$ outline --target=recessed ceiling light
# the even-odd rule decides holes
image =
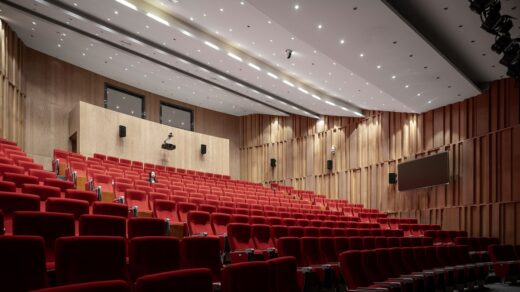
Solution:
[[[381,65],[377,65],[377,69],[381,69]]]
[[[270,72],[267,72],[267,75],[275,79],[276,79],[280,78],[276,75]]]
[[[31,22],[33,23],[31,24],[36,25],[36,22],[34,21]]]
[[[180,31],[182,31],[180,32],[187,36],[192,37],[194,36],[189,32],[185,30],[181,29]]]
[[[271,24],[273,22],[270,20],[268,20],[268,24]]]
[[[221,13],[222,12],[225,10],[222,8],[219,9]]]
[[[286,80],[283,80],[283,84],[284,83],[289,86],[294,87],[294,84]]]
[[[295,4],[294,6],[294,10],[298,10],[300,8],[299,4]]]
[[[261,68],[256,65],[252,63],[248,63],[248,67],[249,66],[259,71],[261,71]]]
[[[188,18],[191,20],[189,21],[194,21],[194,18],[192,17]]]
[[[405,88],[409,88],[409,85],[407,84],[406,83]]]
[[[244,1],[241,1],[240,4],[243,5],[245,4]]]
[[[82,53],[83,56],[87,55],[85,54],[87,53]]]
[[[149,29],[149,25],[145,25],[145,28],[148,29]]]
[[[146,15],[151,18],[167,26],[170,26],[169,22],[163,19],[156,15],[149,12]]]
[[[291,36],[291,40],[294,40],[296,38],[292,37]]]
[[[394,75],[390,78],[395,79],[396,79],[396,76]]]
[[[318,100],[322,100],[320,99],[322,98],[314,94],[311,95],[311,96],[316,99]]]
[[[118,15],[118,11],[116,11],[118,10],[114,11],[114,14]]]
[[[315,50],[312,52],[315,54],[318,52]]]
[[[216,50],[220,50],[220,48],[216,45],[208,41],[205,41],[204,44]]]
[[[322,29],[323,25],[322,27],[322,24],[318,24],[317,28],[318,26],[318,29]]]
[[[417,93],[417,96],[421,96],[421,93]]]
[[[136,11],[138,10],[136,6],[135,4],[134,6],[134,4],[124,0],[117,0],[115,1],[123,5]]]
[[[298,87],[298,89],[299,91],[304,93],[307,94],[308,94],[308,91],[300,87]]]
[[[344,44],[345,43],[344,39],[341,39],[340,42],[340,44]]]
[[[58,43],[57,46],[60,47],[61,47],[61,44]]]
[[[362,59],[364,56],[364,54],[362,53],[359,55]]]
[[[431,104],[432,102],[432,100],[430,100],[429,99],[428,104]]]
[[[337,106],[335,104],[327,100],[326,102],[325,100],[325,103],[330,105],[333,106]]]
[[[203,13],[203,16],[206,17],[208,15],[205,13]]]

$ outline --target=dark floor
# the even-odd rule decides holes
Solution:
[[[517,284],[514,286],[506,284],[499,283],[495,283],[493,284],[488,284],[484,285],[489,289],[486,291],[501,292],[516,292],[520,291],[520,284]]]

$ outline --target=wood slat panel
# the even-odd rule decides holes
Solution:
[[[263,116],[267,121],[264,126],[274,130],[276,123],[287,126],[279,130],[291,133],[266,137],[264,132],[250,125],[258,116],[241,117],[243,143],[240,152],[249,152],[252,147],[266,148],[255,141],[277,144],[285,143],[280,137],[305,146],[305,150],[300,147],[293,147],[293,151],[304,151],[301,155],[292,154],[292,159],[285,160],[284,164],[292,164],[293,173],[285,172],[275,180],[299,187],[299,180],[316,181],[304,187],[334,198],[345,198],[355,203],[362,203],[369,207],[397,213],[401,216],[414,216],[424,223],[438,223],[449,229],[466,229],[470,234],[486,236],[498,236],[506,242],[519,243],[520,232],[512,229],[518,217],[511,215],[518,208],[503,204],[518,204],[520,199],[520,154],[519,89],[510,78],[492,82],[489,90],[475,97],[421,114],[367,111],[364,118],[348,118],[326,117],[321,121],[293,116],[284,118]],[[398,193],[396,186],[388,184],[388,172],[396,172],[396,165],[401,161],[435,153],[441,151],[450,151],[451,184]],[[242,179],[266,183],[271,180],[268,176],[252,175],[251,171],[242,171]],[[330,148],[333,143],[337,149],[333,171],[329,173],[325,167],[326,160],[331,159]],[[242,157],[249,160],[246,165],[250,163],[268,165],[268,158],[253,155]]]

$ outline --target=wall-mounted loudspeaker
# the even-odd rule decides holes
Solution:
[[[207,146],[205,144],[201,144],[201,147],[200,152],[201,150],[201,155],[205,155],[207,152]]]
[[[270,158],[270,166],[272,167],[276,167],[276,159],[272,158],[271,160]]]
[[[397,182],[397,173],[389,173],[389,184],[396,184]]]
[[[327,160],[327,168],[328,170],[332,170],[333,168],[333,160]]]
[[[126,137],[126,126],[120,125],[119,128],[119,137],[124,138],[122,137]]]

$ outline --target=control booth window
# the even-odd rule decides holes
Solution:
[[[178,128],[190,131],[193,131],[194,126],[193,125],[193,110],[186,109],[176,106],[169,105],[161,102],[160,111],[160,120],[161,124],[167,125]]]
[[[144,96],[143,96],[120,89],[107,85],[105,87],[105,108],[137,117],[143,118],[145,117],[144,106]]]

